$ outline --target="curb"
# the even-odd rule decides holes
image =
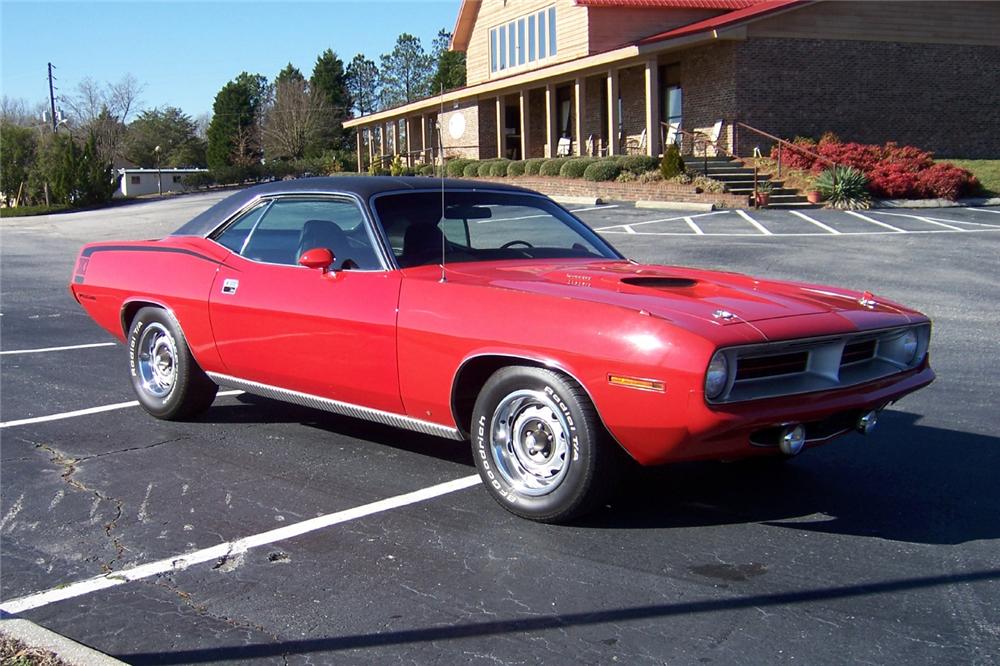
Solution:
[[[29,647],[43,649],[53,653],[64,662],[73,666],[129,666],[124,662],[116,659],[35,624],[30,621],[5,615],[0,621],[0,633],[24,644]]]
[[[643,208],[654,209],[707,212],[715,210],[715,205],[711,203],[679,202],[672,201],[640,200],[635,202],[635,208]]]
[[[873,202],[871,208],[934,208],[967,207],[994,206],[1000,205],[1000,197],[993,197],[991,198],[979,198],[961,199],[957,201],[953,201],[946,199],[924,199],[912,200],[900,199],[878,200]]]
[[[602,199],[597,197],[575,196],[551,196],[548,197],[560,204],[583,205],[595,206],[603,203]]]

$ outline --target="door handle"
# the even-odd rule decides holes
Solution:
[[[229,278],[225,279],[220,293],[227,295],[234,295],[236,292],[240,282],[236,279]]]

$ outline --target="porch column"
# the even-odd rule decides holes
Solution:
[[[578,77],[574,83],[574,127],[576,147],[574,154],[578,156],[584,156],[584,151],[583,122],[582,118],[583,104],[583,100],[585,93],[585,79]]]
[[[400,141],[399,122],[398,119],[392,121],[391,125],[392,147],[392,153],[393,157],[400,152]]]
[[[607,78],[608,106],[608,155],[615,155],[621,150],[619,142],[619,115],[618,110],[619,84],[618,69],[612,69],[608,71]]]
[[[660,117],[660,98],[659,69],[657,60],[653,58],[645,62],[645,93],[646,101],[645,110],[646,116],[647,154],[654,157],[660,155],[661,126],[659,121]]]
[[[503,95],[497,95],[495,106],[496,127],[497,145],[497,158],[505,157],[503,153],[505,141],[503,103]]]
[[[362,140],[363,128],[358,128],[356,132],[356,148],[357,168],[357,172],[362,174]]]
[[[521,160],[527,159],[529,147],[529,120],[528,97],[528,91],[523,89],[519,92],[520,138]]]
[[[403,121],[404,125],[405,141],[405,165],[412,168],[412,153],[413,143],[411,129],[411,119],[408,117],[404,117]]]
[[[374,142],[375,138],[374,131],[373,127],[366,128],[368,145],[369,165],[374,162]]]
[[[546,85],[545,93],[546,107],[546,141],[545,156],[549,158],[555,157],[557,152],[558,132],[556,127],[557,119],[557,113],[555,109],[556,99],[556,95],[555,86],[551,83]]]
[[[427,151],[428,147],[427,140],[427,117],[425,114],[421,114],[420,118],[421,134],[421,163],[431,163],[427,156]]]

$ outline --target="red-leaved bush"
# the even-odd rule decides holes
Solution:
[[[792,143],[841,166],[852,167],[864,173],[869,181],[868,190],[878,198],[945,198],[953,200],[975,192],[980,187],[972,172],[947,164],[935,164],[931,153],[912,146],[900,146],[892,141],[884,145],[866,144],[852,142],[844,143],[831,133],[825,133],[818,142],[808,137],[796,137]],[[786,146],[774,145],[771,151],[771,159],[777,159],[780,153],[783,164],[790,168],[810,171],[817,175],[830,167],[828,162]]]
[[[971,172],[948,163],[936,163],[919,173],[916,189],[918,195],[924,197],[944,198],[952,200],[956,200],[963,195],[975,192],[979,187],[978,180]]]
[[[895,162],[881,162],[867,174],[869,178],[868,190],[877,198],[908,198],[916,191],[919,178],[918,172],[909,168],[907,164]]]

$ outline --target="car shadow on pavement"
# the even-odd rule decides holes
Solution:
[[[474,464],[469,443],[441,438],[348,417],[343,417],[332,413],[248,394],[240,394],[236,399],[240,404],[216,404],[199,418],[199,422],[217,424],[295,423],[327,432],[333,435],[358,439],[467,466],[473,468]]]
[[[755,522],[797,530],[871,537],[924,544],[956,544],[1000,537],[996,509],[1000,504],[1000,485],[996,481],[996,470],[1000,468],[1000,438],[919,425],[921,415],[886,410],[877,431],[868,437],[853,434],[784,462],[757,460],[729,463],[689,463],[634,470],[611,505],[584,520],[578,525],[606,528],[667,528]]]
[[[643,529],[757,523],[804,531],[872,537],[915,543],[952,544],[1000,537],[1000,524],[994,512],[1000,504],[1000,484],[996,483],[994,470],[1000,469],[1000,438],[920,425],[921,415],[889,410],[882,414],[879,429],[871,436],[850,435],[786,461],[757,459],[730,463],[706,462],[676,464],[653,468],[631,468],[609,505],[576,522],[574,527],[609,529]],[[200,419],[207,423],[297,423],[338,436],[349,437],[470,467],[473,463],[469,445],[246,394],[239,396],[239,405],[216,405]]]

